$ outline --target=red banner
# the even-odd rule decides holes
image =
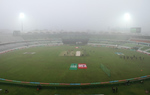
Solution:
[[[87,65],[85,64],[78,64],[78,69],[87,69]]]

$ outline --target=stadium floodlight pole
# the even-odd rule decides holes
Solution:
[[[130,14],[128,13],[125,14],[126,26],[126,31],[128,27],[128,25],[127,25],[130,19]]]
[[[25,16],[24,13],[20,13],[20,17],[22,25],[21,26],[21,30],[23,33],[23,21]]]

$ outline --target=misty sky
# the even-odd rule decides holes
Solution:
[[[24,22],[24,30],[28,31],[31,30],[37,29],[62,30],[74,31],[87,30],[95,30],[97,31],[102,30],[106,31],[109,29],[115,28],[119,28],[121,29],[127,27],[142,27],[142,32],[150,32],[150,0],[0,0],[0,29],[4,29],[19,30],[21,29],[21,18],[20,20],[19,15],[22,11],[25,15]],[[130,21],[126,21],[124,17],[125,12],[126,13],[130,13],[131,18]]]

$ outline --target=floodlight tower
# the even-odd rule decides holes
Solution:
[[[24,13],[20,13],[21,25],[22,23],[21,28],[21,32],[23,32],[23,21],[25,16]]]
[[[125,13],[124,17],[126,21],[126,31],[128,27],[127,23],[128,24],[130,20],[130,14],[129,13]]]

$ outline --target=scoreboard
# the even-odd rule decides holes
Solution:
[[[132,27],[131,29],[130,27],[130,32],[133,33],[141,33],[141,27]]]

